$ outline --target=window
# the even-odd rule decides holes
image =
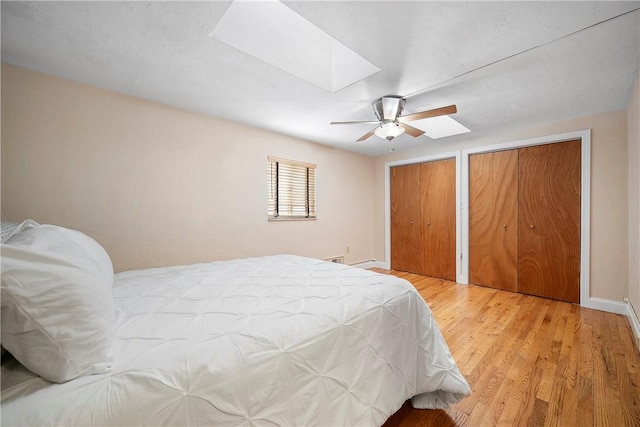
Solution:
[[[268,191],[268,216],[270,220],[316,219],[316,165],[277,158],[269,156],[267,165]]]

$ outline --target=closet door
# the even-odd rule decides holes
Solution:
[[[520,292],[575,303],[580,303],[580,286],[579,282],[580,260],[581,141],[573,141],[523,148],[519,149],[519,210],[518,287]]]
[[[420,274],[449,280],[456,281],[456,199],[455,195],[456,167],[455,159],[445,159],[421,164],[422,251]]]
[[[409,165],[392,167],[390,172],[391,230],[391,268],[397,270],[418,273],[420,269],[421,239],[420,215],[421,211],[420,200],[420,175],[421,169],[420,164]]]
[[[518,234],[518,149],[472,155],[469,158],[469,275],[471,283],[516,292],[518,276],[517,262]]]

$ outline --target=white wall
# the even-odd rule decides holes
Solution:
[[[373,159],[228,121],[188,112],[143,100],[3,64],[2,69],[2,179],[1,214],[3,221],[32,218],[41,223],[51,223],[79,229],[98,240],[111,255],[116,271],[139,268],[280,253],[290,253],[321,258],[344,254],[347,264],[373,259]],[[266,167],[268,155],[317,164],[317,221],[267,222]]]
[[[551,135],[586,129],[592,129],[591,140],[591,241],[590,296],[622,302],[628,291],[628,262],[627,249],[628,245],[627,136],[627,116],[625,110],[553,123],[545,123],[516,130],[511,130],[498,134],[454,142],[441,141],[435,142],[425,142],[424,147],[409,151],[393,153],[376,159],[375,172],[375,254],[377,260],[385,260],[384,243],[384,166],[386,162],[428,156],[439,153]]]
[[[629,276],[628,293],[630,301],[636,313],[640,315],[640,78],[637,78],[631,95],[627,110],[627,127],[629,152],[628,157],[629,181],[628,180],[629,192],[628,194],[629,200]]]

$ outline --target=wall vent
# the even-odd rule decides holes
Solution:
[[[329,262],[341,264],[344,264],[344,256],[334,256],[336,257],[325,258],[324,260]]]

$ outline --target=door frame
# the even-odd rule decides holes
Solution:
[[[456,163],[456,170],[455,197],[457,206],[460,206],[461,186],[460,176],[461,164],[461,151],[454,151],[414,158],[399,160],[385,163],[385,260],[381,268],[387,269],[391,269],[391,218],[390,183],[391,167],[449,159],[455,159]],[[456,208],[456,253],[461,255],[461,210]],[[461,260],[459,255],[456,255],[456,277],[461,278]]]
[[[612,307],[603,307],[601,302],[596,299],[590,298],[590,201],[591,129],[587,129],[566,133],[476,147],[461,150],[461,159],[460,178],[462,183],[460,206],[462,223],[460,227],[461,235],[462,273],[459,277],[459,283],[469,284],[469,214],[468,210],[469,198],[469,155],[500,151],[525,147],[563,142],[580,139],[581,143],[581,224],[580,229],[581,233],[580,248],[580,306],[584,307],[610,311]]]

